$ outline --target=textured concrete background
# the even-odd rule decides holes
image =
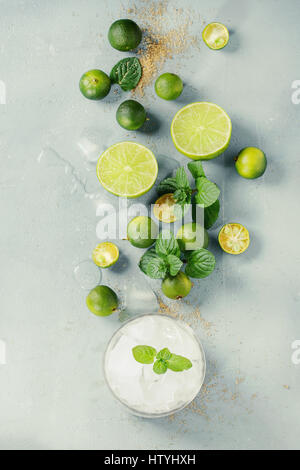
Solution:
[[[87,449],[258,449],[299,448],[300,414],[300,365],[292,364],[292,341],[300,339],[299,232],[299,213],[300,139],[299,126],[300,106],[292,103],[292,81],[299,79],[300,1],[253,0],[169,1],[169,19],[177,22],[175,9],[185,6],[180,18],[190,15],[195,21],[187,29],[197,39],[190,48],[165,64],[162,70],[178,72],[186,84],[179,101],[167,103],[158,99],[150,88],[142,99],[155,124],[152,129],[132,134],[132,138],[146,144],[157,154],[164,154],[186,164],[186,159],[174,149],[169,133],[169,125],[176,110],[184,104],[197,100],[210,100],[224,107],[233,120],[232,142],[225,154],[205,165],[206,173],[222,187],[222,215],[218,223],[237,221],[247,225],[253,240],[244,256],[234,257],[220,253],[215,240],[219,226],[212,232],[211,247],[217,257],[218,267],[213,275],[197,284],[189,298],[191,305],[183,302],[174,308],[193,324],[202,340],[208,361],[206,388],[193,406],[170,419],[149,421],[130,416],[112,398],[104,383],[101,368],[102,353],[108,340],[120,323],[117,316],[104,319],[91,316],[85,306],[85,291],[80,288],[73,275],[74,267],[89,256],[96,242],[96,201],[85,196],[95,184],[94,172],[87,169],[77,143],[84,128],[99,130],[102,148],[129,137],[115,122],[116,106],[127,94],[111,94],[103,102],[92,103],[84,99],[78,91],[78,79],[84,71],[95,67],[107,70],[123,55],[110,47],[105,36],[112,20],[126,16],[124,11],[132,2],[88,0],[2,0],[0,22],[0,80],[6,85],[6,104],[0,104],[0,197],[1,219],[0,242],[0,339],[6,343],[6,365],[0,365],[0,448]],[[245,181],[234,172],[233,157],[244,146],[259,146],[266,152],[269,165],[265,176],[255,181]],[[223,51],[211,52],[200,39],[203,25],[214,20],[224,22],[231,31],[230,43]],[[122,291],[136,271],[137,252],[119,242],[127,268],[105,272],[105,281],[117,284]],[[148,2],[135,1],[136,6],[147,15]],[[197,319],[193,313],[198,306],[203,320]]]

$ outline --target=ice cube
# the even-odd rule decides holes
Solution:
[[[82,289],[90,290],[100,284],[102,278],[102,274],[100,269],[96,266],[92,260],[84,260],[77,265],[74,269],[74,276],[76,280]]]

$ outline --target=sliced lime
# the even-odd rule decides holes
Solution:
[[[96,265],[102,268],[107,268],[113,265],[118,261],[119,257],[119,251],[118,247],[114,244],[109,242],[104,242],[102,243],[101,243],[93,250],[92,257],[93,260]]]
[[[219,243],[222,249],[227,253],[237,255],[243,253],[248,247],[250,243],[250,238],[248,230],[242,225],[238,223],[230,223],[223,226],[219,233],[218,237]]]
[[[100,182],[106,190],[117,196],[131,198],[136,198],[144,194],[150,190],[155,183],[158,173],[158,165],[155,156],[149,149],[142,145],[134,142],[122,142],[113,145],[106,150],[100,157],[97,166],[97,175]]]
[[[153,213],[156,218],[160,221],[166,223],[172,223],[176,221],[175,210],[176,202],[174,199],[173,193],[169,193],[161,196],[155,203],[153,209]]]
[[[222,23],[214,22],[207,25],[203,31],[202,36],[204,41],[209,48],[214,50],[218,50],[224,48],[227,44],[229,40],[229,32],[227,28]]]
[[[205,160],[214,158],[224,152],[230,142],[232,126],[230,118],[224,110],[219,106],[215,104],[207,102],[196,102],[185,106],[178,111],[173,119],[171,126],[171,134],[174,144],[178,151],[195,160]]]

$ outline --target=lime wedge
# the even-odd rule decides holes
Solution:
[[[92,257],[93,260],[96,265],[102,268],[107,268],[113,265],[118,261],[119,257],[119,251],[118,247],[114,244],[109,242],[104,242],[102,243],[101,243],[93,250]]]
[[[207,102],[196,102],[185,106],[178,111],[173,119],[171,126],[171,134],[174,144],[178,151],[192,159],[197,160],[205,160],[214,158],[223,153],[228,146],[230,141],[232,126],[230,118],[222,108],[215,104]]]
[[[100,182],[106,190],[117,196],[131,198],[136,198],[144,194],[150,190],[155,183],[158,173],[158,165],[155,156],[149,149],[142,145],[134,142],[122,142],[113,145],[106,150],[100,157],[97,166],[97,175]]]
[[[209,48],[214,50],[218,50],[224,48],[227,44],[229,40],[229,32],[227,28],[222,23],[214,22],[207,25],[203,31],[202,36],[204,41]]]

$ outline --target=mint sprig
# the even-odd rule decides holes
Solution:
[[[143,364],[153,364],[153,370],[156,374],[161,375],[166,373],[168,369],[172,370],[174,372],[179,372],[190,369],[192,367],[192,363],[189,359],[182,356],[171,353],[168,348],[164,348],[157,353],[156,349],[150,346],[144,345],[139,345],[132,348],[133,357],[136,361]]]
[[[215,202],[218,200],[220,194],[220,190],[217,185],[206,178],[202,163],[198,161],[188,163],[188,168],[195,181],[196,190],[192,191],[185,169],[181,167],[177,171],[175,177],[166,179],[161,182],[158,187],[159,194],[172,193],[176,204],[174,211],[176,218],[179,219],[185,215],[192,201],[192,196],[193,192],[196,192],[195,199],[196,204],[204,208],[204,218],[205,228],[209,228],[216,222],[219,212],[219,203]],[[211,211],[206,210],[212,206],[213,206]]]
[[[139,264],[140,269],[149,277],[153,279],[164,279],[168,273],[172,276],[176,276],[180,270],[183,264],[180,258],[180,249],[178,243],[173,234],[169,231],[162,231],[158,237],[155,244],[155,248],[152,248],[145,253],[141,258]]]
[[[168,178],[162,181],[158,186],[157,190],[159,194],[172,193],[176,204],[180,206],[180,211],[184,214],[184,208],[191,203],[192,191],[185,169],[182,167],[177,170],[175,178]]]
[[[156,349],[150,346],[144,345],[139,345],[132,348],[132,352],[135,360],[140,363],[145,364],[152,364],[157,354],[157,353]]]

